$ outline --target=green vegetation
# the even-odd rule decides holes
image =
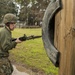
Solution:
[[[18,62],[24,64],[29,67],[37,70],[42,70],[43,71],[48,75],[58,75],[58,68],[54,68],[56,67],[52,64],[47,56],[46,52],[44,48],[42,38],[38,38],[38,39],[31,40],[23,42],[17,45],[16,48],[10,51],[10,58],[18,63]],[[37,29],[15,29],[12,33],[14,34],[11,36],[18,37],[23,36],[23,34],[26,34],[27,36],[32,35],[43,35],[41,33],[41,29],[39,28]]]

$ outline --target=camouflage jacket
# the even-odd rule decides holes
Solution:
[[[7,56],[8,58],[9,54],[9,50],[12,50],[10,49],[15,48],[16,44],[16,42],[12,41],[12,37],[11,32],[7,27],[4,27],[4,28],[0,30],[0,57]]]

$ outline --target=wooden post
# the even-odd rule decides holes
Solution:
[[[55,44],[56,48],[60,51],[60,62],[59,71],[59,75],[75,75],[75,0],[62,0],[62,10],[56,15],[55,22]]]

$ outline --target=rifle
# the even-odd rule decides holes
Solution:
[[[19,40],[24,41],[34,39],[42,37],[43,36],[36,36],[32,35],[27,37],[25,34],[21,37],[19,37]],[[12,41],[14,41],[18,38],[13,38]]]

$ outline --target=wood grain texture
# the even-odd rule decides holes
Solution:
[[[62,0],[62,10],[56,15],[55,20],[55,44],[56,48],[60,51],[60,64],[59,71],[59,75],[75,75],[75,1],[73,0]]]

